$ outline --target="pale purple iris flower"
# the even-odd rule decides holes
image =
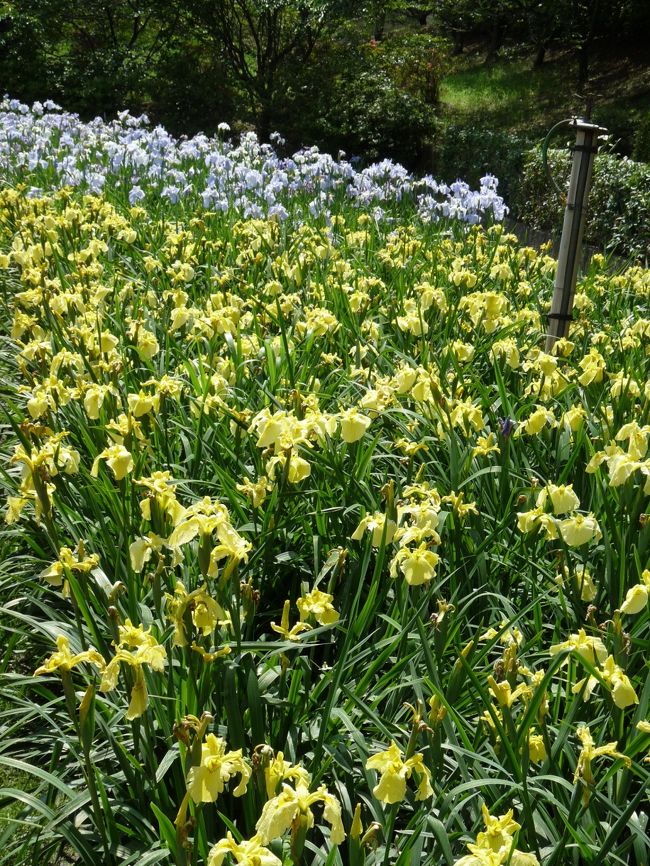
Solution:
[[[87,123],[49,100],[29,106],[7,97],[0,101],[0,172],[9,180],[27,182],[30,197],[67,185],[98,195],[109,188],[128,190],[128,202],[134,206],[149,194],[172,207],[182,200],[190,207],[216,212],[234,212],[246,217],[323,221],[327,225],[339,208],[351,205],[366,209],[377,223],[390,224],[397,216],[396,206],[404,205],[424,223],[454,220],[471,226],[487,218],[500,221],[509,210],[497,192],[498,179],[489,173],[482,177],[477,191],[460,179],[448,185],[428,176],[418,178],[388,158],[361,169],[341,151],[336,159],[314,147],[304,148],[288,157],[281,157],[271,144],[260,143],[254,132],[241,134],[238,144],[226,137],[230,131],[226,124],[219,124],[219,135],[175,138],[161,126],[151,127],[146,115],[134,116],[125,110],[109,123],[98,117]],[[285,143],[277,132],[270,137],[277,148]]]

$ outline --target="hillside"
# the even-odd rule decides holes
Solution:
[[[475,44],[465,53],[454,58],[452,70],[443,80],[441,90],[442,113],[446,120],[532,137],[542,137],[554,122],[574,114],[582,114],[591,106],[594,119],[606,126],[620,142],[621,151],[629,155],[632,151],[634,134],[643,116],[650,112],[650,55],[637,49],[624,55],[619,50],[611,53],[602,50],[593,63],[589,80],[586,85],[578,85],[576,57],[571,51],[549,52],[543,66],[533,68],[534,55],[529,48],[505,48],[493,64],[485,64],[485,52],[481,46]]]

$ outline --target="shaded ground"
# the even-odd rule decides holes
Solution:
[[[542,134],[555,122],[574,113],[584,113],[587,103],[591,101],[595,118],[603,116],[602,122],[611,116],[610,126],[634,125],[638,111],[650,109],[650,57],[639,51],[626,56],[602,54],[593,61],[589,83],[579,86],[577,79],[577,64],[574,53],[565,51],[549,54],[545,63],[537,69],[532,69],[532,55],[527,51],[507,48],[495,63],[486,66],[483,54],[475,49],[456,59],[454,71],[443,80],[440,97],[446,114],[453,120],[468,120],[475,117],[483,126],[528,134]]]

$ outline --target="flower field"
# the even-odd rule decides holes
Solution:
[[[542,350],[556,264],[546,251],[521,246],[500,224],[506,208],[489,174],[478,189],[413,177],[390,161],[362,169],[310,149],[288,157],[253,137],[179,140],[131,115],[85,124],[51,104],[28,107],[6,99],[0,106],[0,470],[4,512],[0,531],[1,719],[0,864],[243,866],[560,866],[649,863],[650,472],[650,270],[613,270],[597,255],[579,281],[570,337]]]

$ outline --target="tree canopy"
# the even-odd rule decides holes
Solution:
[[[308,134],[329,145],[334,140],[342,146],[368,147],[373,132],[353,134],[354,121],[397,131],[410,117],[422,134],[430,130],[445,56],[471,42],[483,45],[488,62],[507,40],[530,45],[535,64],[542,64],[550,46],[576,51],[580,87],[588,77],[595,47],[601,41],[626,43],[650,28],[650,2],[641,0],[359,0],[158,0],[0,0],[0,77],[5,92],[29,102],[50,97],[84,116],[110,116],[123,107],[146,111],[176,132],[211,131],[223,120],[254,126],[264,137],[276,126],[301,139]],[[322,130],[339,130],[328,138]]]

